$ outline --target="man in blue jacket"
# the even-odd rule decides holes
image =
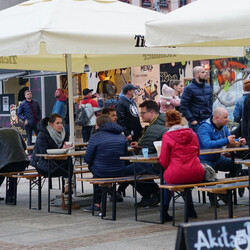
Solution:
[[[37,125],[38,123],[41,119],[41,110],[38,102],[34,100],[32,100],[32,94],[30,90],[26,90],[25,93],[25,98],[26,98],[20,105],[18,109],[18,113],[17,114],[20,119],[24,121],[27,138],[27,143],[28,145],[32,145],[32,133],[33,131],[37,134],[36,135],[38,134]]]
[[[212,117],[206,120],[202,121],[197,133],[200,145],[200,149],[220,148],[229,144],[235,144],[235,135],[231,135],[226,126],[228,122],[228,113],[223,107],[219,107],[214,110]],[[226,172],[229,171],[228,177],[232,177],[236,176],[240,173],[241,169],[241,165],[233,165],[231,159],[224,156],[220,154],[209,154],[207,155],[200,155],[201,163],[206,163],[211,166],[214,170],[218,171],[222,171]],[[246,140],[243,138],[239,140],[241,144],[244,145],[246,144]]]
[[[182,94],[181,99],[181,104],[180,108],[182,115],[186,118],[189,123],[189,127],[193,129],[194,132],[197,132],[201,121],[208,118],[212,115],[212,111],[213,99],[211,86],[206,82],[207,74],[205,70],[202,66],[198,66],[193,69],[193,75],[194,77],[190,84],[184,88],[183,96]]]

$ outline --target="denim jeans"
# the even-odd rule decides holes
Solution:
[[[234,171],[234,166],[232,163],[231,158],[228,158],[222,155],[221,155],[218,160],[214,161],[205,160],[201,160],[201,163],[206,163],[212,167],[215,171],[219,171],[228,172],[229,170],[229,174],[228,177],[234,177],[234,172],[236,176],[238,176],[242,168],[242,165],[240,164],[235,164],[235,169]]]
[[[94,126],[83,126],[82,128],[82,132],[83,142],[88,142],[90,138],[91,134],[91,132]]]
[[[37,136],[38,134],[37,125],[31,125],[27,124],[29,125],[25,125],[25,127],[27,138],[27,145],[32,145],[32,132],[34,131]]]

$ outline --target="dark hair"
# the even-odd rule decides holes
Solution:
[[[145,107],[146,107],[147,111],[154,111],[155,113],[159,113],[159,108],[156,102],[151,100],[146,100],[139,105],[140,108]]]
[[[98,76],[101,75],[105,74],[106,77],[106,73],[104,71],[100,71],[99,73],[98,71]]]
[[[108,115],[102,115],[98,117],[97,116],[96,123],[99,127],[104,124],[109,122],[113,122],[112,121]]]
[[[169,84],[170,87],[173,88],[175,87],[173,86],[177,86],[183,81],[179,80],[171,80]]]
[[[103,108],[102,113],[102,115],[109,115],[110,111],[111,112],[117,111],[113,108],[109,108],[105,107],[107,108]]]
[[[166,122],[169,127],[170,127],[174,125],[179,125],[177,124],[183,125],[182,122],[182,117],[180,113],[181,112],[179,112],[176,110],[168,110],[166,113]]]
[[[54,123],[56,119],[57,118],[61,118],[62,119],[61,115],[57,113],[52,114],[49,118],[49,122],[51,123]]]

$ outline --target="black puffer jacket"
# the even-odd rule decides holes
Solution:
[[[195,79],[193,79],[191,83],[187,86],[185,88],[182,96],[181,97],[181,104],[180,108],[182,115],[190,122],[197,120],[196,121],[200,122],[205,119],[209,118],[212,114],[213,99],[211,86],[207,83],[197,83]]]
[[[123,130],[121,126],[113,122],[109,122],[102,125],[99,129],[97,133],[91,136],[87,149],[86,154],[84,157],[85,162],[88,164],[91,171],[95,176],[102,177],[116,177],[123,176],[124,173],[125,161],[119,159],[122,156],[127,156],[127,148],[125,136],[121,134]]]
[[[123,127],[124,133],[126,137],[131,134],[133,138],[133,141],[137,141],[140,137],[142,132],[142,128],[140,122],[140,120],[136,104],[133,100],[128,100],[122,93],[118,102],[116,106],[117,119],[117,123]]]
[[[27,157],[25,152],[26,148],[26,145],[21,135],[16,130],[9,128],[1,128],[0,131],[0,155],[1,159],[0,164],[0,169],[1,169],[7,165],[13,163],[18,162],[29,163],[29,161]]]
[[[46,127],[50,118],[46,117],[39,122],[38,127],[38,131],[39,131],[34,148],[32,156],[31,165],[35,167],[39,173],[43,174],[43,175],[47,176],[48,172],[48,160],[47,160],[42,157],[36,157],[36,154],[45,154],[47,153],[46,149],[54,149],[58,148],[57,144],[54,141],[50,136]],[[56,168],[56,164],[59,164],[62,168],[67,169],[67,161],[65,160],[58,160],[54,162],[51,162],[51,169],[55,169]],[[63,176],[67,177],[67,174],[63,171],[59,170],[52,176]],[[68,135],[66,135],[63,142],[68,141]]]

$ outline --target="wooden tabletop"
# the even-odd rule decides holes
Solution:
[[[241,151],[245,151],[249,150],[248,146],[240,146],[242,147],[229,148],[225,147],[221,148],[205,149],[201,149],[200,151],[200,155],[205,155],[209,154],[222,153],[234,152]]]
[[[69,151],[68,153],[64,154],[36,154],[36,156],[40,157],[44,157],[46,159],[56,159],[65,157],[74,156],[81,156],[86,154],[86,151]]]
[[[243,151],[249,150],[248,146],[242,146],[240,147],[232,148],[222,147],[224,148],[206,149],[201,149],[200,151],[200,155],[205,155],[209,154],[222,153],[232,152]],[[159,156],[158,158],[157,154],[149,154],[149,156],[148,158],[144,158],[143,155],[139,155],[129,156],[120,157],[121,160],[128,160],[131,162],[138,162],[153,163],[157,163],[159,160]],[[250,165],[250,161],[249,159],[249,163]]]

